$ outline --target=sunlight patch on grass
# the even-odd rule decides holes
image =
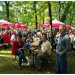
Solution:
[[[0,54],[1,57],[12,58],[12,55],[4,55]]]
[[[5,55],[1,55],[0,53],[0,56],[5,57]]]
[[[0,51],[0,53],[11,53],[11,51]]]
[[[2,65],[3,64],[0,64],[0,68]]]

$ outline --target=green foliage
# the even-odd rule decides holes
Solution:
[[[35,2],[38,3],[36,5],[36,9],[37,13],[35,14],[34,7],[34,1],[10,1],[9,4],[9,14],[10,22],[17,23],[18,22],[22,22],[24,24],[30,24],[27,26],[33,26],[34,23],[34,26],[36,21],[35,20],[35,16],[36,14],[37,15],[37,19],[38,25],[44,24],[43,23],[43,17],[44,19],[44,23],[46,21],[45,18],[49,16],[48,3],[48,1],[39,1]],[[63,14],[68,2],[69,1],[61,1],[61,8],[59,5],[59,1],[51,1],[52,16],[52,20],[53,19],[57,18],[55,19],[59,20],[59,7],[60,9],[60,17],[62,17],[62,13]],[[74,8],[75,6],[75,2],[72,2],[71,6],[70,6],[68,14],[66,14],[67,16],[65,22],[65,23],[70,24],[74,26],[75,22],[74,20],[75,20],[74,14],[75,10]],[[6,13],[7,15],[6,10],[6,6],[4,2],[5,1],[0,1],[0,6],[2,6],[2,11],[0,11],[0,19],[5,19],[6,21]]]

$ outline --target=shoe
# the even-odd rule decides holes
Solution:
[[[26,60],[22,62],[27,63],[29,62]]]
[[[23,65],[30,65],[28,64],[30,63],[27,62],[23,63]]]

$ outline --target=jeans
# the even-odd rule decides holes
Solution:
[[[18,50],[16,53],[17,56],[18,54],[19,58],[19,64],[21,67],[22,61],[23,58],[23,61],[27,63],[27,59],[26,58],[23,50]]]
[[[32,53],[30,49],[30,45],[24,45],[24,48],[27,49],[27,50],[31,55]]]
[[[57,69],[57,73],[60,74],[67,74],[68,70],[67,72],[67,58],[66,54],[62,56],[61,57],[58,53],[56,56]]]

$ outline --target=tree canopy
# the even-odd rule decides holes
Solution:
[[[0,1],[0,7],[2,7],[2,10],[0,10],[0,19],[4,19],[14,23],[20,22],[27,25],[31,28],[36,28],[36,27],[40,28],[40,25],[44,23],[45,23],[47,17],[49,17],[48,1]],[[61,21],[67,24],[74,26],[75,22],[74,19],[75,21],[75,16],[74,18],[75,14],[74,16],[75,8],[74,10],[75,2],[73,1],[51,1],[50,4],[51,2],[51,7],[52,19],[56,19]]]

